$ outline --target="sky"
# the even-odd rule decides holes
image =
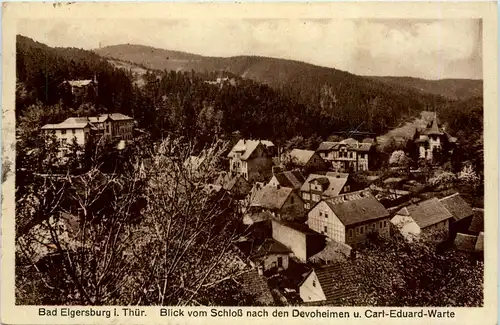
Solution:
[[[477,19],[412,20],[390,19],[336,19],[332,20],[272,19],[206,19],[147,20],[127,19],[74,19],[70,20],[46,19],[25,19],[18,22],[18,33],[50,46],[73,47],[92,49],[102,46],[130,43],[209,56],[257,55],[296,60],[346,71],[360,75],[395,76],[408,76],[428,79],[461,78],[482,79],[482,22]]]

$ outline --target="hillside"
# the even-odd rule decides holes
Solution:
[[[452,79],[430,80],[408,77],[368,77],[388,84],[394,85],[398,85],[419,90],[423,92],[442,96],[454,100],[464,100],[475,97],[483,97],[483,80],[461,79]]]
[[[347,84],[380,89],[390,87],[385,91],[403,93],[407,91],[441,96],[447,99],[466,99],[472,97],[482,96],[482,80],[447,79],[441,80],[429,80],[407,77],[364,77],[351,74],[347,72],[331,68],[317,66],[302,62],[272,58],[252,56],[240,56],[224,58],[220,57],[207,57],[183,52],[166,50],[140,45],[123,44],[94,50],[101,56],[131,62],[152,69],[162,70],[189,71],[193,70],[200,73],[215,71],[227,71],[242,77],[251,79],[275,88],[282,88],[293,87],[295,91],[303,92],[328,84],[336,88],[343,82]]]

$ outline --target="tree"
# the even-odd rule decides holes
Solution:
[[[366,249],[360,251],[356,256],[355,264],[359,273],[359,293],[356,298],[352,299],[351,304],[357,305],[421,307],[430,306],[457,306],[478,307],[483,305],[483,278],[484,266],[483,262],[475,260],[474,256],[451,250],[438,253],[434,244],[423,241],[408,242],[400,235],[396,233],[392,238],[371,243]]]
[[[193,153],[193,146],[178,139],[169,138],[162,142],[153,156],[153,167],[148,172],[147,179],[138,179],[136,170],[116,174],[103,174],[96,165],[89,172],[76,176],[67,175],[56,178],[44,177],[45,185],[36,187],[40,190],[60,186],[58,199],[45,203],[44,215],[51,217],[33,225],[18,238],[17,256],[25,267],[18,270],[18,276],[34,279],[28,283],[21,281],[16,285],[37,285],[32,295],[41,294],[41,302],[89,305],[130,304],[162,305],[221,304],[234,305],[252,298],[241,294],[241,287],[231,280],[243,272],[233,251],[233,244],[239,236],[241,216],[237,213],[236,202],[224,195],[214,200],[205,190],[207,180],[213,178],[214,168],[221,154],[226,148],[222,142],[206,148],[205,162],[196,172],[183,166],[185,159]],[[50,267],[45,272],[39,269],[40,263],[35,262],[36,242],[44,234],[54,246]],[[61,216],[65,214],[78,215],[75,231],[72,236],[60,231]],[[19,287],[18,292],[25,301],[34,301],[25,287]],[[29,208],[19,212],[29,218],[34,213]]]
[[[395,150],[397,151],[393,151],[390,157],[389,162],[390,165],[399,166],[407,166],[409,162],[409,158],[408,158],[403,150]]]

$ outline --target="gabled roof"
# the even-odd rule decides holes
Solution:
[[[389,216],[389,212],[385,208],[372,194],[367,191],[360,191],[337,196],[336,196],[324,201],[332,210],[335,214],[345,226],[352,225]]]
[[[354,139],[350,138],[337,142],[330,142],[326,141],[321,143],[320,144],[317,150],[318,151],[326,151],[335,150],[344,145],[348,147],[350,150],[354,150],[362,152],[368,152],[373,147],[373,143],[365,142],[360,142]]]
[[[274,174],[274,176],[280,185],[280,186],[284,187],[288,187],[294,189],[299,189],[305,181],[304,177],[300,171],[286,171]]]
[[[257,270],[253,269],[244,273],[236,278],[237,282],[241,282],[244,292],[254,297],[255,300],[260,303],[266,305],[270,305],[274,303],[274,300],[266,280],[262,275],[259,275]]]
[[[444,198],[440,199],[441,202],[445,207],[452,215],[455,221],[458,221],[471,216],[475,213],[470,206],[459,194],[460,193],[455,193],[455,194],[448,196]]]
[[[445,134],[443,132],[439,127],[437,119],[437,115],[438,114],[434,113],[434,117],[431,123],[423,132],[423,134],[430,135],[441,135]]]
[[[286,246],[275,240],[271,238],[267,238],[252,254],[250,258],[252,258],[251,259],[274,254],[283,254],[285,255],[291,253],[291,252]]]
[[[321,143],[320,143],[318,148],[317,151],[327,151],[331,150],[338,145],[338,142],[332,142],[326,141]]]
[[[477,239],[475,246],[475,250],[478,251],[484,251],[484,233],[482,232],[480,232]]]
[[[476,243],[478,238],[478,236],[469,235],[467,234],[457,233],[454,242],[455,247],[459,250],[465,251],[472,252],[475,250]]]
[[[309,161],[315,153],[315,152],[311,150],[293,149],[289,154],[292,159],[292,161],[296,164],[300,166],[306,166]]]
[[[285,187],[277,187],[266,185],[261,190],[257,192],[255,197],[250,206],[255,206],[275,210],[280,210],[290,195],[292,193],[293,189]]]
[[[248,182],[245,178],[240,175],[235,176],[233,177],[227,172],[221,172],[219,176],[215,182],[214,183],[223,187],[224,189],[228,191],[232,191],[238,183],[238,181],[243,182],[248,184],[248,191],[245,193],[241,194],[246,195],[250,192],[251,188]]]
[[[332,303],[342,303],[342,300],[352,298],[359,294],[358,290],[359,274],[355,264],[351,262],[344,263],[335,263],[322,267],[314,269],[322,290],[326,298],[326,301]]]
[[[428,200],[420,202],[416,204],[410,205],[404,208],[410,217],[417,223],[420,228],[424,228],[435,224],[443,221],[450,218],[453,218],[453,216],[437,198],[433,198]],[[399,211],[398,214],[402,214]]]
[[[333,240],[329,240],[323,249],[319,252],[310,257],[309,260],[314,263],[323,262],[338,262],[343,261],[350,256],[352,248],[348,245]]]
[[[328,172],[326,175],[316,173],[310,174],[306,180],[301,187],[301,191],[309,191],[309,183],[317,178],[320,182],[324,182],[321,184],[326,184],[325,180],[328,180],[329,183],[327,188],[323,192],[323,196],[334,196],[339,194],[342,190],[348,180],[347,178],[340,175],[332,176],[328,176]]]
[[[250,140],[240,139],[232,149],[228,155],[228,158],[232,158],[236,152],[241,152],[241,159],[243,160],[247,160],[252,154],[259,145],[263,145],[265,148],[274,147],[274,145],[271,141],[263,140]]]
[[[475,233],[482,232],[484,231],[484,212],[475,210],[474,213],[471,223],[468,230]]]

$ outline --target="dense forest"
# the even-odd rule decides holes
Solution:
[[[58,84],[67,79],[92,78],[95,74],[99,82],[99,95],[94,107],[98,111],[114,111],[132,115],[143,129],[147,129],[155,137],[160,137],[169,132],[202,138],[225,134],[238,130],[245,136],[269,138],[275,141],[285,140],[298,135],[305,137],[318,136],[324,139],[336,131],[355,128],[380,134],[397,125],[409,117],[418,115],[424,109],[438,111],[451,130],[455,131],[454,119],[461,119],[460,114],[476,121],[475,126],[482,126],[482,116],[470,116],[467,102],[446,100],[442,97],[423,93],[357,76],[337,70],[329,74],[317,67],[298,62],[274,59],[267,60],[266,67],[268,71],[284,70],[279,75],[287,75],[286,83],[282,82],[279,89],[227,72],[237,82],[223,87],[205,82],[214,75],[213,71],[200,73],[151,70],[144,78],[146,84],[140,88],[135,84],[131,72],[118,69],[93,52],[70,48],[51,48],[22,36],[18,36],[17,67],[18,78],[17,93],[17,115],[21,116],[27,106],[40,102],[44,105],[53,105],[61,101],[58,91]],[[463,129],[457,124],[456,131]]]

